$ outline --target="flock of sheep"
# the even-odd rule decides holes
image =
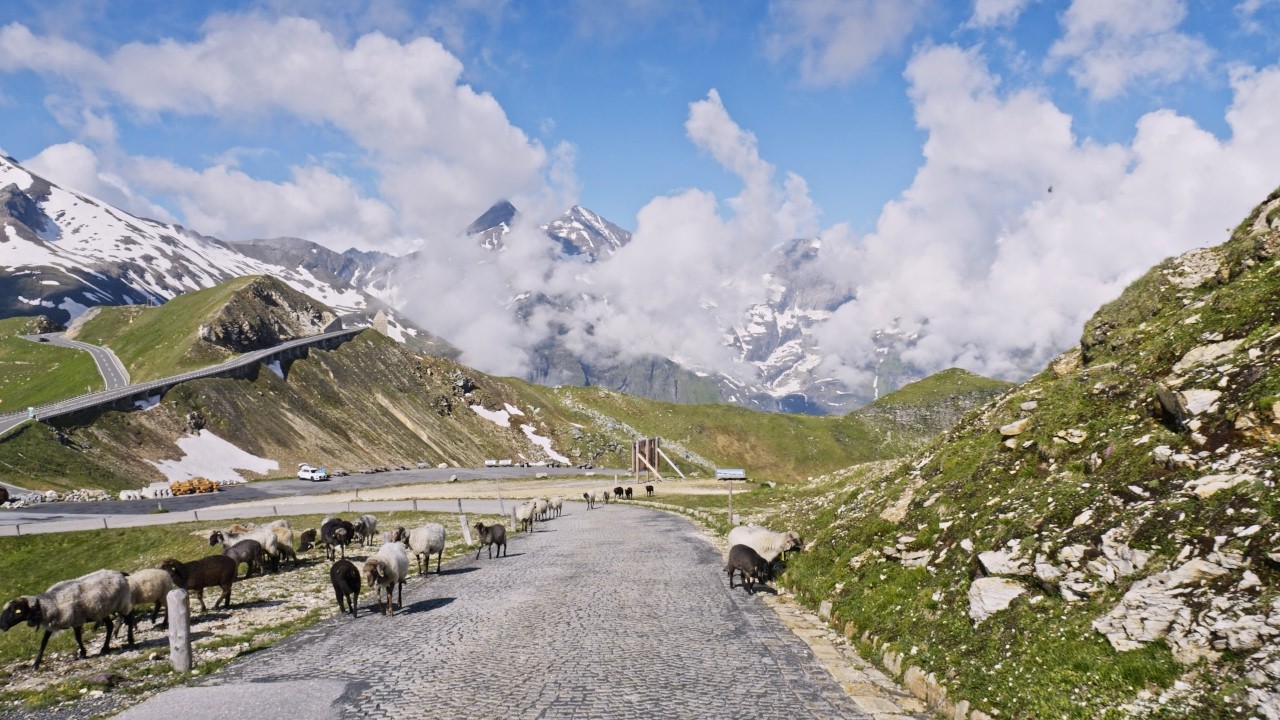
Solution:
[[[282,562],[298,563],[298,555],[322,543],[331,565],[329,575],[340,613],[350,612],[355,618],[362,584],[376,591],[379,612],[391,616],[395,605],[402,605],[403,588],[409,574],[411,555],[417,562],[419,577],[429,573],[431,555],[435,555],[439,575],[446,539],[444,526],[430,522],[412,529],[399,527],[378,535],[376,516],[363,515],[351,522],[335,516],[325,517],[319,529],[302,531],[296,550],[293,531],[287,519],[279,519],[261,527],[238,525],[209,534],[209,546],[222,545],[222,553],[187,562],[168,558],[157,568],[128,573],[105,569],[55,584],[39,595],[18,597],[6,604],[0,614],[0,632],[22,623],[45,629],[32,668],[39,669],[49,637],[58,630],[73,629],[81,659],[87,656],[81,633],[86,623],[105,626],[106,634],[101,653],[108,653],[114,630],[126,626],[129,646],[134,645],[135,612],[151,606],[150,620],[154,626],[170,591],[179,587],[195,595],[205,613],[204,589],[220,588],[221,594],[212,607],[231,608],[231,589],[243,564],[246,579],[254,573],[277,572]],[[802,544],[796,532],[774,532],[758,526],[735,527],[728,535],[729,550],[726,568],[730,590],[738,573],[748,594],[754,592],[754,584],[771,580],[774,561],[786,552],[801,549]],[[521,530],[532,531],[535,523],[561,516],[564,500],[560,497],[531,499],[513,512]],[[478,537],[477,560],[482,549],[489,548],[489,557],[506,555],[506,529],[502,524],[486,525],[478,521],[474,526]],[[372,546],[380,538],[381,546],[358,567],[344,556],[347,547],[354,543]],[[583,493],[589,508],[609,501],[609,489]],[[613,488],[614,500],[632,496],[631,488]],[[646,494],[653,495],[653,485],[648,485]]]

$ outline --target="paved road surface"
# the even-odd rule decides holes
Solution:
[[[442,574],[410,581],[402,608],[391,619],[371,613],[372,593],[361,593],[361,617],[328,620],[268,650],[253,654],[200,681],[202,686],[169,690],[118,716],[127,720],[242,719],[249,716],[298,717],[298,707],[310,718],[759,718],[780,720],[866,718],[802,643],[759,598],[728,588],[720,556],[685,518],[620,504],[591,510],[579,505],[566,507],[566,514],[512,540],[509,558],[458,561]]]
[[[52,344],[86,351],[91,354],[104,381],[106,391],[125,387],[129,385],[130,381],[129,375],[123,365],[114,352],[105,347],[82,342],[66,338],[65,333],[58,332],[35,335],[26,335],[25,338],[34,342],[40,342],[39,337]]]

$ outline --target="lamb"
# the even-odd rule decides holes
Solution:
[[[376,590],[379,610],[388,616],[393,614],[392,590],[398,588],[398,604],[403,608],[403,588],[408,572],[408,558],[403,543],[392,542],[382,545],[376,553],[367,559],[364,565],[364,574],[368,585]],[[385,610],[382,601],[382,592],[385,588],[387,595]]]
[[[300,538],[300,543],[297,549],[298,552],[304,552],[310,550],[315,546],[317,537],[317,530],[313,528],[302,531]]]
[[[38,671],[49,638],[56,631],[69,628],[73,630],[81,659],[88,657],[82,635],[83,625],[89,622],[100,622],[105,625],[106,635],[100,654],[109,653],[112,630],[112,616],[128,618],[132,611],[131,595],[128,582],[124,573],[110,570],[99,570],[78,578],[57,583],[39,595],[18,597],[8,602],[0,613],[0,631],[6,631],[22,622],[45,629],[32,669]],[[128,629],[128,642],[131,647],[134,641],[132,624],[126,622]]]
[[[562,513],[563,503],[564,502],[563,498],[559,496],[554,496],[549,501],[549,505],[551,513],[554,517],[560,517]]]
[[[150,619],[154,626],[169,592],[175,587],[172,577],[164,570],[151,568],[141,570],[128,574],[126,578],[130,589],[132,608],[137,609],[149,604],[154,604]],[[167,625],[167,609],[165,622]]]
[[[741,544],[731,546],[725,570],[729,579],[729,589],[733,588],[734,577],[735,573],[742,573],[742,586],[750,594],[754,594],[754,583],[758,582],[763,583],[772,578],[768,562],[751,547]]]
[[[477,532],[479,545],[475,559],[479,559],[480,548],[489,547],[489,558],[493,559],[493,546],[497,546],[499,550],[499,557],[506,556],[506,541],[505,526],[498,524],[486,526],[482,522],[478,522],[473,526]]]
[[[203,598],[203,592],[206,587],[221,587],[222,593],[214,606],[215,611],[220,604],[229,609],[231,605],[231,589],[237,573],[237,562],[224,555],[210,555],[195,561],[185,563],[173,558],[165,559],[159,567],[170,574],[176,587],[196,593],[203,613],[208,610]]]
[[[535,513],[536,505],[531,502],[526,502],[518,507],[515,511],[516,520],[521,531],[527,531],[532,532],[535,519]]]
[[[742,544],[752,548],[768,563],[772,566],[773,562],[787,551],[797,551],[802,549],[803,545],[798,534],[794,531],[776,532],[757,526],[739,526],[732,529],[727,536],[727,541],[730,546]]]
[[[633,499],[633,491],[632,487],[628,486],[625,489],[625,497],[628,501]]]
[[[282,553],[279,540],[272,528],[268,527],[256,527],[245,533],[236,533],[229,531],[216,530],[212,531],[209,537],[210,547],[221,543],[225,548],[233,546],[245,539],[251,539],[259,542],[266,554],[272,558],[272,572],[277,571],[279,559]]]
[[[650,484],[645,486],[646,494],[648,496],[654,496],[654,486]]]
[[[365,514],[356,519],[352,524],[355,531],[353,541],[357,535],[364,546],[371,546],[376,536],[377,522],[377,517],[367,514]]]
[[[357,602],[361,585],[360,574],[353,563],[345,559],[340,559],[331,566],[330,573],[331,581],[339,607],[340,614],[344,613],[349,609],[353,618],[357,617]]]
[[[419,575],[425,574],[423,564],[425,559],[426,571],[429,571],[430,557],[433,553],[437,555],[437,574],[441,574],[441,567],[442,555],[446,540],[445,528],[439,523],[428,523],[411,531],[404,537],[403,542],[412,553],[418,563]]]
[[[322,524],[320,531],[321,537],[326,546],[326,556],[327,560],[333,560],[335,555],[335,547],[341,550],[342,557],[345,558],[345,546],[353,540],[355,530],[353,524],[340,518],[328,518]]]
[[[587,503],[589,509],[594,509],[595,502],[595,498],[592,492],[584,492],[583,495],[584,499]]]
[[[249,578],[256,569],[262,575],[262,560],[264,553],[261,543],[252,539],[246,539],[229,546],[224,545],[223,554],[236,562],[237,570],[241,563],[246,564],[245,580]]]

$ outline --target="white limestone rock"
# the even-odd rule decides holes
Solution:
[[[1242,344],[1244,340],[1231,340],[1198,347],[1188,352],[1178,361],[1174,365],[1172,369],[1175,374],[1180,375],[1189,369],[1197,365],[1210,363],[1232,354]]]
[[[1025,592],[1024,588],[1017,583],[997,577],[979,578],[973,581],[968,591],[969,609],[969,616],[976,626],[993,614],[1008,607],[1012,601]]]
[[[1221,491],[1233,488],[1244,483],[1257,481],[1258,477],[1248,474],[1215,474],[1201,477],[1188,482],[1184,487],[1185,491],[1201,498],[1207,498]]]
[[[1190,619],[1190,611],[1184,603],[1185,587],[1196,584],[1205,579],[1226,574],[1228,569],[1204,559],[1195,558],[1174,569],[1158,573],[1135,582],[1116,607],[1106,615],[1093,621],[1092,627],[1106,638],[1117,651],[1133,650],[1145,644],[1165,637],[1178,618],[1182,617],[1184,627]]]
[[[1023,418],[1000,427],[999,431],[1003,437],[1011,437],[1019,435],[1025,431],[1030,426],[1031,418]]]
[[[1027,559],[1020,556],[1016,549],[983,552],[978,554],[979,563],[989,575],[1033,575],[1033,569]]]

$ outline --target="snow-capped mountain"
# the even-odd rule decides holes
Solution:
[[[560,243],[563,255],[571,257],[577,256],[584,258],[589,262],[608,259],[631,240],[631,233],[617,226],[588,209],[575,205],[562,216],[542,228],[550,238]]]

